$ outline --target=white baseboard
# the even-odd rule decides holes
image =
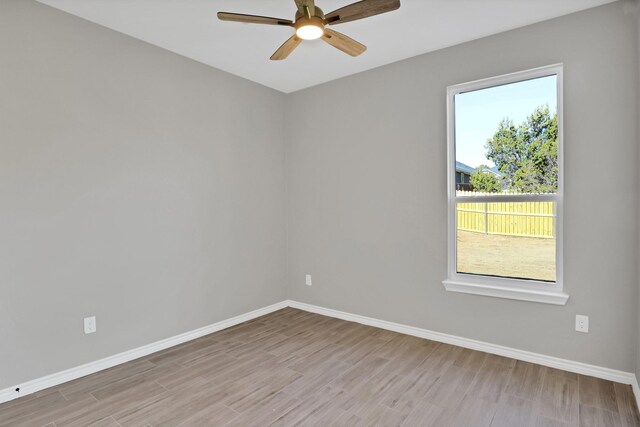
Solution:
[[[637,401],[640,395],[635,374],[631,373],[550,356],[493,344],[401,324],[317,306],[290,300],[286,303],[291,307],[319,314],[359,323],[409,335],[489,353],[559,369],[584,375],[591,376],[620,383],[633,385]]]
[[[5,402],[106,369],[224,329],[287,307],[291,307],[319,314],[389,330],[400,333],[494,354],[580,374],[631,385],[640,408],[640,390],[636,376],[632,373],[607,368],[493,344],[387,321],[294,301],[287,300],[265,307],[188,332],[73,368],[23,383],[0,391],[0,403]],[[20,391],[15,390],[19,387]]]
[[[5,402],[43,390],[75,379],[101,371],[112,367],[180,344],[227,328],[287,307],[287,300],[265,307],[228,319],[178,335],[108,357],[76,367],[59,372],[26,382],[0,391],[0,403]],[[16,391],[18,387],[20,391]]]

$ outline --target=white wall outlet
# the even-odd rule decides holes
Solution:
[[[308,286],[312,286],[312,279],[310,274],[306,274],[305,277],[305,284]]]
[[[576,315],[576,322],[575,327],[576,331],[586,333],[590,332],[589,331],[589,317],[584,315]]]
[[[84,318],[84,333],[86,334],[95,333],[97,329],[96,318],[97,317],[94,316],[90,317]]]

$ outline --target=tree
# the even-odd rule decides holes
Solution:
[[[487,141],[485,147],[487,151],[486,156],[495,163],[499,171],[504,174],[507,189],[522,192],[553,192],[557,190],[558,180],[557,135],[558,135],[557,114],[551,116],[548,106],[536,108],[528,118],[516,128],[512,120],[505,118],[499,123],[498,128],[493,137]]]
[[[485,192],[497,192],[501,191],[501,184],[499,180],[493,174],[485,172],[485,167],[480,165],[470,177],[470,182],[474,190],[474,191]]]

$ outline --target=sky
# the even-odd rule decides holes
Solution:
[[[491,138],[498,128],[499,122],[506,117],[512,120],[516,126],[525,120],[527,116],[531,114],[536,107],[548,105],[552,115],[557,111],[556,75],[459,94],[455,96],[455,106],[456,160],[475,168],[483,164],[493,167],[494,163],[484,157],[486,152],[485,145],[487,140]]]

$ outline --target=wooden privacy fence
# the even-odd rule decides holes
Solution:
[[[555,215],[554,202],[504,202],[486,203],[457,203],[457,228],[460,230],[502,235],[547,238],[555,238]]]

